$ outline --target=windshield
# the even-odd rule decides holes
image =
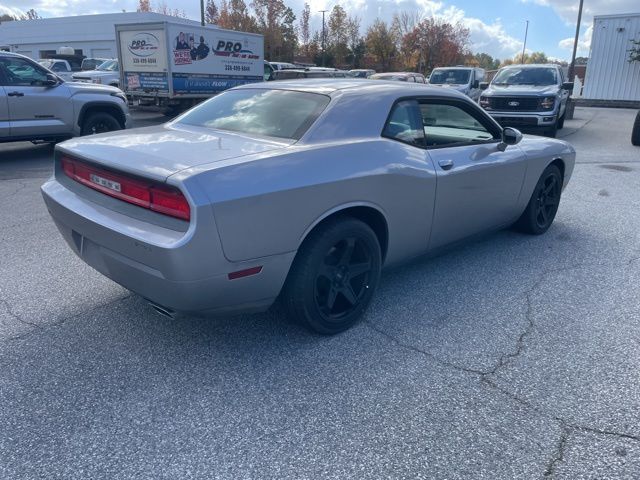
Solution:
[[[50,69],[54,62],[51,60],[41,60],[37,62],[44,67]]]
[[[493,80],[492,85],[526,85],[545,86],[557,84],[557,78],[556,69],[545,67],[510,67],[500,70]]]
[[[118,61],[116,60],[108,60],[101,64],[97,67],[97,70],[104,71],[118,71]]]
[[[468,84],[470,76],[470,70],[450,69],[435,69],[432,73],[429,80],[429,84],[451,84],[464,85]]]
[[[186,113],[176,121],[180,124],[199,126],[248,134],[252,134],[298,140],[313,123],[330,101],[329,97],[320,94],[285,90],[242,89],[223,92]]]

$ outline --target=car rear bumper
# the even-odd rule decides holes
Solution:
[[[199,232],[191,226],[186,233],[150,224],[143,230],[143,222],[109,209],[83,197],[53,178],[41,187],[45,203],[57,227],[70,248],[85,262],[96,270],[124,287],[169,310],[188,313],[225,314],[264,310],[270,306],[279,294],[296,252],[260,258],[256,260],[238,263],[229,262],[225,259],[216,234],[212,239],[215,228],[203,228],[204,232]],[[230,280],[227,274],[260,265],[263,269],[256,275]]]

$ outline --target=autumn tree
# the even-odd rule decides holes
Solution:
[[[214,0],[207,0],[205,11],[205,22],[208,24],[217,24],[219,16],[218,8]]]
[[[29,9],[24,16],[24,19],[29,20],[39,19],[41,18],[37,12],[33,9]]]
[[[387,71],[391,70],[397,50],[396,48],[397,38],[397,33],[385,22],[379,19],[377,19],[368,29],[366,33],[365,42],[368,55],[370,55],[374,64],[378,70]]]
[[[305,3],[304,7],[301,14],[299,25],[300,40],[303,54],[308,57],[310,53],[310,42],[311,38],[310,23],[310,7],[308,3]]]
[[[523,56],[521,53],[517,54],[511,59],[505,59],[500,66],[504,66],[516,64],[539,64],[550,63],[549,59],[544,52],[534,52],[532,53],[525,53]]]
[[[404,36],[401,49],[405,52],[413,52],[411,57],[415,64],[414,68],[418,71],[429,72],[434,68],[462,63],[468,50],[470,32],[460,23],[452,24],[438,18],[432,17],[422,21],[408,34]]]
[[[361,21],[358,16],[348,17],[347,24],[348,47],[350,51],[351,62],[352,68],[357,68],[365,52],[365,46],[364,41],[360,34],[360,25]]]
[[[257,33],[257,25],[256,20],[251,14],[246,4],[243,0],[222,0],[220,7],[218,21],[218,26],[225,29],[243,31]]]
[[[138,12],[152,12],[151,7],[150,0],[139,0],[137,11]]]
[[[331,10],[328,22],[328,47],[332,52],[336,66],[344,66],[348,52],[349,31],[348,30],[348,17],[346,11],[337,3]]]
[[[286,7],[283,0],[254,0],[252,7],[256,14],[256,19],[257,31],[264,36],[264,42],[265,58],[275,61],[280,60],[292,61],[297,42],[295,26],[295,16],[291,8]]]

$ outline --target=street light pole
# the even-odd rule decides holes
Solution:
[[[570,64],[567,81],[573,82],[574,71],[577,48],[579,40],[580,27],[583,7],[583,0],[580,0],[579,7],[577,23],[574,43],[571,63]]]
[[[526,26],[525,35],[522,53],[521,60],[521,64],[524,64],[524,59],[526,46],[528,33],[528,28],[529,22],[530,21],[526,20]]]
[[[321,10],[320,13],[322,13],[322,66],[325,67],[325,17],[325,13],[329,11],[327,10]]]
[[[204,26],[205,26],[205,7],[204,0],[200,0],[201,16],[201,25]]]

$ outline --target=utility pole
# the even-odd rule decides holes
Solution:
[[[527,41],[528,31],[529,20],[526,20],[526,24],[525,35],[522,53],[521,60],[521,64],[524,64],[524,60],[526,45]]]
[[[329,11],[327,10],[321,10],[320,13],[322,13],[322,67],[325,67],[325,17],[325,13]]]
[[[205,7],[204,0],[200,0],[201,18],[201,25],[204,26],[205,26]]]
[[[571,63],[570,64],[567,82],[573,82],[575,62],[579,37],[581,20],[583,7],[583,0],[580,0],[579,7],[577,23],[574,43]]]

